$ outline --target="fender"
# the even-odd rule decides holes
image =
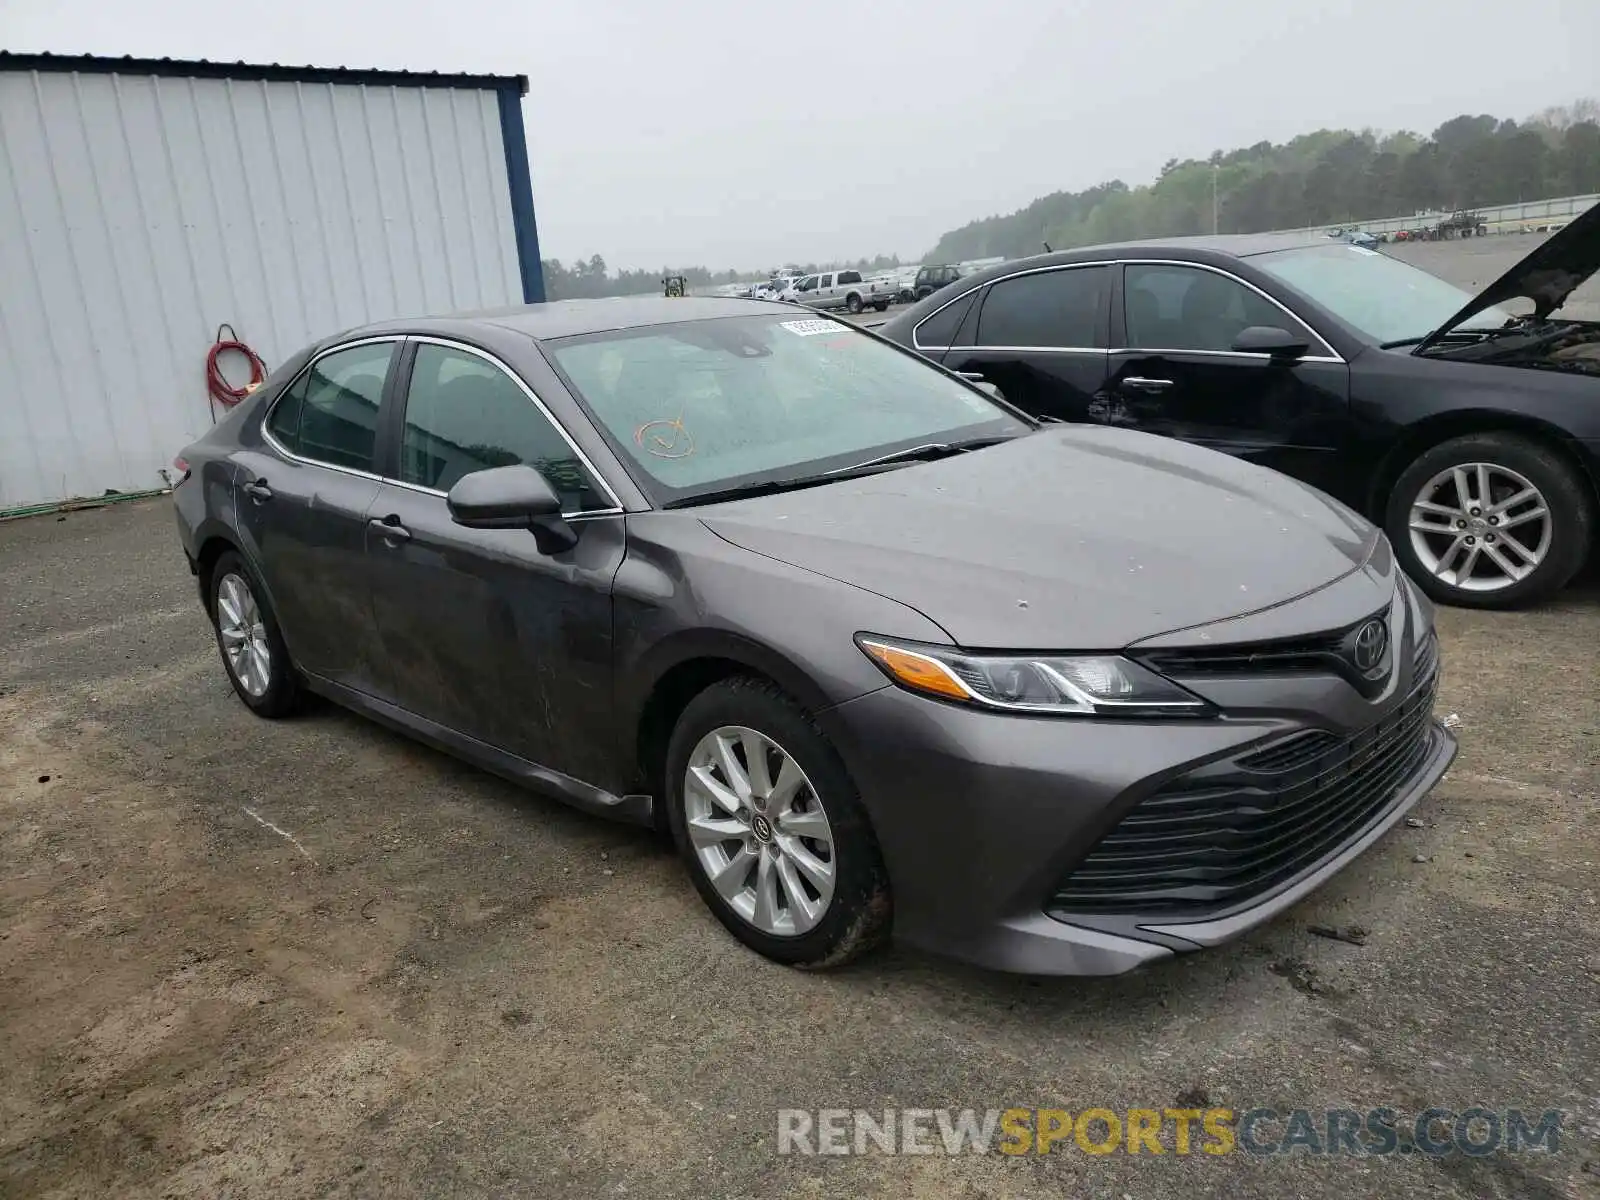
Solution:
[[[801,665],[765,645],[732,631],[719,629],[698,629],[676,632],[649,647],[637,660],[618,686],[619,731],[630,752],[646,706],[659,683],[672,669],[695,659],[723,659],[738,663],[769,677],[814,714],[852,697],[829,698]],[[632,631],[619,630],[618,643],[624,643]]]

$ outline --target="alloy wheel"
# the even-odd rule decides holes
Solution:
[[[734,912],[763,934],[784,937],[798,936],[814,928],[825,916],[833,897],[838,868],[833,833],[821,801],[801,766],[772,737],[743,726],[722,726],[700,738],[689,758],[684,781],[684,810],[689,841],[708,882]]]
[[[258,698],[265,694],[271,682],[272,658],[260,609],[249,583],[236,573],[229,573],[219,581],[216,598],[216,621],[228,666],[240,685],[250,696]]]
[[[1554,527],[1546,497],[1524,475],[1495,463],[1471,462],[1453,466],[1435,474],[1420,490],[1410,507],[1409,524],[1411,545],[1423,568],[1446,584],[1465,591],[1494,592],[1520,583],[1538,568],[1549,552]]]

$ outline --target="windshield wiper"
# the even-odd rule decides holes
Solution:
[[[818,474],[757,481],[664,502],[662,508],[672,509],[768,495],[837,482],[859,475],[874,474],[916,462],[932,460],[978,449],[1012,440],[1017,434],[967,439],[960,441],[922,444],[860,463]]]
[[[930,461],[995,445],[1012,440],[1019,435],[997,435],[947,442],[926,443],[890,453],[849,466],[836,469],[827,473],[831,477],[837,478],[861,470],[899,463]]]
[[[837,482],[839,475],[823,474],[756,481],[722,489],[700,493],[691,496],[665,501],[661,507],[667,509],[690,507],[738,499],[751,498]]]

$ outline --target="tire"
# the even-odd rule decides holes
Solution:
[[[875,310],[881,313],[887,311],[890,306],[888,301],[874,303]]]
[[[208,606],[220,655],[228,678],[239,698],[257,715],[267,718],[281,717],[295,710],[301,698],[300,687],[277,622],[257,577],[238,553],[231,550],[220,557],[212,569],[207,586]],[[240,644],[235,634],[242,625],[254,629],[246,635],[243,652],[236,658],[229,649]],[[255,608],[256,621],[247,620],[251,614],[237,602],[243,594]],[[232,613],[243,619],[229,620]]]
[[[1581,476],[1567,460],[1539,440],[1510,432],[1487,432],[1454,438],[1426,450],[1399,475],[1389,499],[1384,523],[1402,568],[1437,602],[1461,607],[1491,609],[1515,608],[1549,599],[1585,565],[1594,531],[1593,501]],[[1468,497],[1464,507],[1460,500],[1454,469],[1460,468]],[[1509,506],[1505,503],[1532,488],[1534,497]],[[1485,480],[1489,486],[1489,504],[1479,503]],[[1414,521],[1430,527],[1424,533],[1413,529]]]
[[[886,939],[891,924],[891,902],[887,876],[874,833],[842,761],[815,722],[798,703],[765,679],[737,676],[716,683],[691,700],[678,719],[667,749],[665,772],[669,827],[696,889],[717,918],[744,945],[773,961],[802,968],[835,967],[863,955]],[[734,801],[717,743],[721,734],[738,769],[748,773],[751,748],[758,748],[767,772],[785,756],[803,775],[786,800],[761,801],[757,794],[741,805],[743,819],[729,814],[727,801]],[[687,786],[690,768],[699,761],[713,763],[711,779],[723,792],[719,801],[705,785]],[[797,864],[808,856],[810,867],[832,869],[827,900]],[[735,836],[691,838],[692,819],[701,830],[716,822]],[[798,828],[801,820],[825,839],[783,833]],[[764,923],[759,899],[762,880],[770,888]],[[793,903],[796,887],[803,887],[802,900],[813,907],[809,914]],[[713,883],[711,871],[723,867],[723,891]],[[777,794],[788,767],[781,768],[770,791]]]
[[[853,315],[862,312],[863,304],[861,297],[857,293],[852,293],[847,296],[845,306],[848,312]]]

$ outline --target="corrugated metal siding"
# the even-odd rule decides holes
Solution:
[[[497,96],[491,90],[172,78],[128,75],[0,72],[0,509],[70,497],[159,487],[174,454],[211,424],[203,361],[220,323],[226,322],[272,366],[318,336],[375,319],[519,303],[522,297]]]

